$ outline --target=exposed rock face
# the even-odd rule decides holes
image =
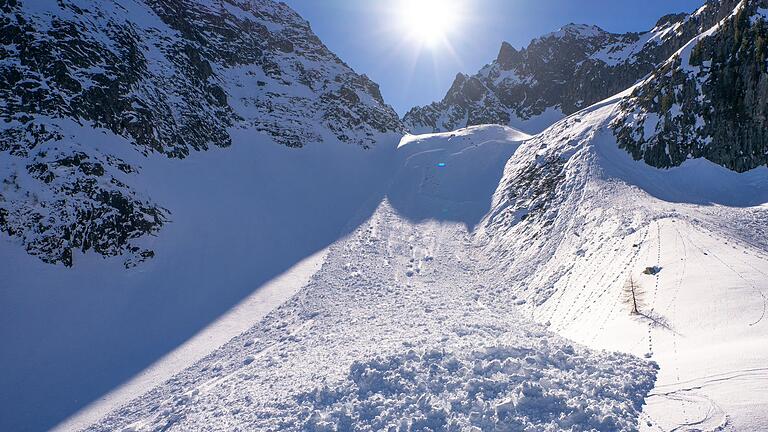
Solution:
[[[621,103],[622,115],[612,124],[620,145],[636,157],[655,167],[670,167],[679,165],[687,159],[702,157],[736,171],[743,172],[768,163],[768,21],[768,0],[747,0],[738,4],[729,15],[713,28],[692,40],[685,48],[671,58],[633,91],[631,96]]]
[[[714,24],[733,8],[735,0],[712,1],[695,13],[670,15],[661,18],[653,30],[642,33],[612,34],[595,26],[570,24],[557,31],[534,40],[524,49],[519,51],[507,43],[503,43],[496,60],[471,77],[460,74],[444,99],[425,107],[415,107],[406,114],[403,121],[411,132],[432,132],[447,131],[478,124],[502,124],[516,127],[531,133],[539,132],[564,115],[570,114],[620,92],[626,89],[644,77],[702,30]]]
[[[376,83],[354,72],[320,42],[305,21],[284,4],[271,1],[208,0],[61,0],[55,1],[0,0],[0,117],[0,231],[17,239],[28,252],[47,262],[71,265],[73,250],[94,251],[105,256],[127,255],[126,266],[153,256],[153,251],[139,247],[134,240],[157,232],[168,219],[168,211],[130,186],[140,168],[67,131],[73,127],[104,131],[113,146],[131,145],[147,157],[184,158],[194,151],[231,145],[229,128],[250,128],[267,134],[276,142],[293,148],[332,139],[369,149],[376,144],[378,134],[403,130],[396,113],[384,103]]]

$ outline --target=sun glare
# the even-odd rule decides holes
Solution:
[[[414,41],[429,47],[435,47],[442,43],[448,43],[448,38],[457,28],[460,23],[462,13],[458,0],[402,0],[399,4],[400,25],[404,34]]]

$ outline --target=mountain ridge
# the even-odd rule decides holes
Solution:
[[[706,32],[693,39],[637,86],[622,103],[623,116],[615,120],[613,127],[620,146],[630,152],[634,157],[656,167],[664,168],[680,165],[685,159],[704,158],[738,172],[743,172],[768,164],[768,136],[765,131],[768,124],[768,72],[765,67],[768,62],[768,2],[761,0],[745,1],[739,3],[732,13]]]
[[[559,119],[626,89],[648,74],[691,39],[729,13],[738,3],[734,0],[711,0],[692,14],[670,14],[660,18],[654,28],[647,32],[616,34],[605,31],[596,26],[584,24],[569,24],[560,29],[532,40],[527,47],[519,50],[504,41],[496,59],[472,76],[459,74],[443,100],[424,107],[415,107],[403,116],[403,122],[410,131],[419,133],[442,131],[483,123],[505,124],[535,133],[541,131]]]

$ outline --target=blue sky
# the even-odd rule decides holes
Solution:
[[[450,49],[445,44],[420,50],[413,40],[403,36],[404,28],[396,22],[401,18],[392,12],[399,0],[283,0],[310,22],[315,32],[325,44],[358,72],[366,74],[380,85],[385,100],[401,114],[416,105],[423,105],[442,98],[458,72],[473,73],[495,58],[502,41],[506,40],[518,48],[526,46],[531,39],[571,22],[593,24],[614,32],[640,31],[651,29],[661,15],[676,12],[692,12],[703,4],[704,0],[459,0],[463,3],[460,22],[446,38]]]

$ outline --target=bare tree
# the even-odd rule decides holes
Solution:
[[[632,314],[641,314],[640,309],[642,308],[643,304],[644,291],[642,287],[634,277],[631,274],[624,287],[625,302],[631,306],[632,310]]]

